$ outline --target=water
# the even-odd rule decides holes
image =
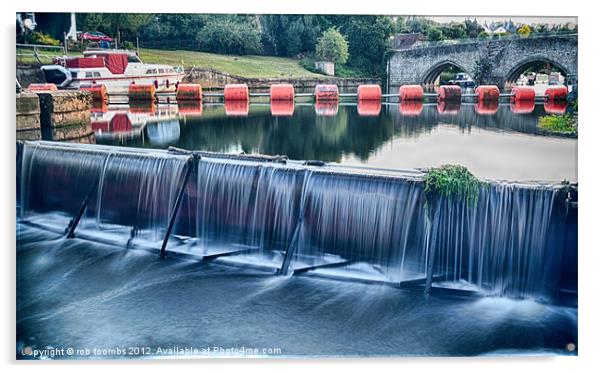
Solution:
[[[24,226],[19,226],[19,242],[17,256],[17,349],[50,347],[111,349],[137,346],[150,348],[150,355],[92,356],[96,358],[111,358],[167,357],[157,353],[157,348],[194,347],[200,349],[196,356],[221,356],[202,352],[205,348],[280,348],[280,356],[466,356],[490,354],[569,354],[566,345],[577,342],[577,310],[573,308],[541,304],[530,300],[514,300],[505,298],[436,296],[425,298],[422,293],[383,286],[326,280],[300,276],[277,277],[249,269],[242,269],[195,261],[159,260],[149,253],[112,247],[80,240],[68,240]],[[91,356],[63,357],[58,358],[87,358]],[[261,352],[250,355],[267,356]]]
[[[214,356],[213,346],[223,355],[240,355],[240,348],[254,349],[244,355],[325,356],[447,356],[497,354],[575,354],[567,347],[577,343],[577,209],[561,179],[576,180],[576,168],[555,158],[570,158],[576,150],[576,140],[544,136],[535,129],[537,114],[516,115],[499,107],[495,115],[477,116],[470,106],[447,108],[424,106],[417,117],[383,106],[377,116],[363,116],[375,108],[350,106],[296,106],[293,116],[279,116],[291,108],[205,106],[202,113],[170,105],[149,113],[144,109],[109,110],[97,115],[112,117],[103,125],[93,122],[96,143],[119,144],[127,147],[49,143],[25,143],[19,153],[17,248],[17,356],[31,348],[124,349],[144,346],[128,355],[56,356],[60,358],[167,357],[157,349],[196,347],[195,356]],[[427,201],[420,170],[399,171],[352,168],[355,164],[399,169],[455,162],[446,157],[446,144],[481,178],[491,174],[495,180],[481,186],[476,204],[446,200]],[[168,145],[210,151],[286,154],[291,158],[340,162],[342,165],[308,166],[298,161],[284,162],[205,154],[196,162],[187,153],[127,148],[131,146],[164,148]],[[156,259],[173,212],[177,213],[165,260]],[[87,206],[71,240],[64,237],[82,206]],[[407,151],[423,139],[434,142],[429,146]],[[530,156],[511,166],[502,163],[519,156]],[[541,180],[537,182],[508,182],[501,179]]]
[[[455,107],[430,104],[385,105],[368,103],[336,105],[329,104],[288,106],[284,103],[272,107],[268,104],[252,104],[241,108],[214,104],[192,107],[182,107],[162,105],[152,109],[129,111],[127,106],[109,107],[93,115],[92,127],[95,131],[95,142],[102,144],[139,147],[165,148],[169,145],[187,149],[234,153],[257,153],[275,155],[287,155],[290,159],[327,161],[350,165],[400,169],[433,167],[448,163],[465,165],[478,177],[497,180],[528,181],[577,181],[577,139],[543,135],[537,128],[538,118],[555,109],[540,104],[525,108],[504,104],[491,108],[465,104]],[[111,125],[111,120],[117,115],[129,116],[130,126]]]
[[[305,270],[317,274],[369,280],[402,286],[406,283],[426,280],[430,252],[437,281],[466,282],[489,294],[551,301],[564,291],[576,291],[576,279],[563,274],[576,267],[576,242],[572,242],[573,226],[567,223],[575,213],[567,202],[567,192],[562,185],[533,184],[527,185],[499,182],[482,185],[476,204],[442,200],[432,201],[427,209],[421,176],[415,174],[401,175],[368,174],[328,167],[306,167],[294,162],[287,164],[204,157],[198,163],[189,163],[187,155],[135,150],[123,152],[116,148],[27,143],[23,149],[22,216],[35,221],[36,215],[57,212],[73,217],[88,194],[90,201],[81,227],[104,235],[112,231],[129,232],[134,243],[157,248],[175,205],[175,198],[181,188],[184,194],[173,233],[184,238],[187,243],[172,249],[201,257],[227,253],[233,254],[220,259],[245,264],[256,264],[282,272]],[[185,167],[194,167],[185,185],[183,176]],[[116,241],[130,242],[126,236]],[[54,220],[43,216],[38,221]]]

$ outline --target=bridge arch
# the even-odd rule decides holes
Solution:
[[[514,65],[509,71],[504,78],[504,82],[515,82],[519,78],[521,74],[525,71],[531,66],[533,66],[539,63],[546,63],[553,67],[557,68],[562,74],[565,78],[572,73],[570,70],[557,61],[553,59],[549,58],[545,56],[532,56],[525,59]]]
[[[433,84],[440,75],[444,71],[451,67],[455,68],[470,75],[471,75],[471,72],[459,62],[450,59],[446,59],[438,62],[428,68],[428,69],[423,75],[421,79],[421,84]]]

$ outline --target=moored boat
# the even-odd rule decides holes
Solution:
[[[56,84],[59,88],[68,89],[78,89],[82,86],[93,84],[101,84],[105,85],[109,93],[120,93],[127,92],[129,84],[154,84],[157,92],[174,91],[184,77],[184,68],[160,64],[144,64],[134,52],[123,50],[94,49],[84,51],[82,57],[65,57],[56,59],[54,64],[41,67],[47,82]]]

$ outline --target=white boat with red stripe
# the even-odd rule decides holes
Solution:
[[[94,84],[101,84],[105,85],[109,93],[126,93],[130,84],[154,84],[157,92],[166,92],[175,91],[185,75],[182,66],[172,66],[160,64],[144,64],[134,52],[125,50],[93,49],[84,51],[82,57],[64,57],[56,59],[54,65],[46,65],[41,67],[47,82],[56,84],[58,88],[69,89],[78,89],[82,86]]]

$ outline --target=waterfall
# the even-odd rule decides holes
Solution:
[[[566,283],[575,285],[577,246],[565,238],[568,229],[576,230],[576,224],[567,224],[566,191],[559,185],[523,185],[501,182],[483,183],[475,203],[443,199],[432,201],[432,212],[427,212],[423,181],[415,176],[368,175],[329,167],[307,167],[297,162],[277,163],[242,157],[221,158],[204,155],[195,165],[185,187],[184,201],[178,211],[174,233],[195,238],[194,251],[200,255],[237,250],[263,255],[278,253],[278,267],[289,256],[292,269],[329,263],[335,257],[343,263],[342,271],[349,270],[360,264],[375,272],[383,282],[402,284],[408,281],[425,280],[431,252],[435,287],[466,283],[493,296],[553,298]],[[130,150],[102,146],[64,145],[34,142],[24,144],[21,163],[21,205],[23,217],[46,212],[61,212],[70,217],[79,209],[87,194],[94,191],[86,214],[102,232],[105,224],[120,225],[150,231],[156,240],[164,233],[182,183],[189,156],[163,151]]]
[[[174,156],[158,153],[117,152],[91,148],[66,147],[41,143],[32,145],[26,143],[23,154],[21,193],[22,197],[22,213],[24,217],[34,213],[59,211],[69,215],[74,215],[91,192],[90,199],[87,210],[87,216],[95,218],[96,224],[100,226],[104,223],[126,225],[141,230],[150,230],[156,239],[165,228],[181,182],[186,157]]]

